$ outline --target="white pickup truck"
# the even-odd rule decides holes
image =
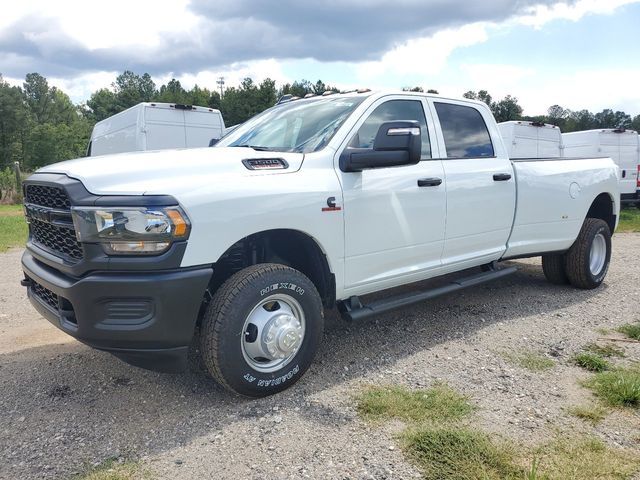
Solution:
[[[588,289],[600,286],[607,272],[619,210],[618,171],[611,159],[597,158],[511,161],[492,116],[485,104],[418,93],[372,93],[367,91],[319,96],[280,104],[244,123],[211,148],[114,155],[68,161],[43,168],[24,181],[24,199],[31,232],[22,261],[28,294],[34,307],[53,324],[88,345],[110,352],[132,364],[164,371],[184,369],[190,344],[199,338],[199,353],[212,376],[231,391],[248,396],[263,396],[283,390],[299,379],[310,365],[323,334],[323,310],[337,306],[347,320],[355,320],[507,275],[516,269],[513,265],[502,266],[497,262],[522,257],[542,256],[543,271],[550,282]],[[462,277],[439,287],[367,302],[366,294],[463,270]]]

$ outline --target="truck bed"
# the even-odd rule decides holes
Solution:
[[[617,187],[616,168],[602,168],[616,166],[610,158],[577,158],[512,159],[516,180],[516,211],[511,235],[508,242],[504,258],[530,255],[536,253],[565,250],[569,248],[577,236],[592,201],[602,190],[603,183],[609,183],[614,192]],[[611,198],[612,202],[619,202],[619,198]]]

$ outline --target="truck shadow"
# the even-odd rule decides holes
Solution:
[[[319,393],[369,373],[390,368],[398,360],[456,338],[467,338],[486,327],[499,322],[511,324],[531,315],[545,315],[597,296],[603,290],[585,291],[550,285],[544,279],[539,264],[514,262],[520,269],[518,273],[500,280],[355,324],[342,322],[335,311],[328,312],[324,341],[311,369],[294,387],[276,396],[258,400],[250,400],[230,395],[202,373],[191,371],[181,375],[159,374],[128,366],[106,353],[95,351],[78,343],[37,347],[0,356],[0,408],[4,413],[0,418],[0,478],[52,477],[65,476],[81,467],[84,462],[94,462],[118,455],[144,455],[164,452],[208,434],[214,433],[237,421],[262,417],[277,406],[300,407],[300,415],[311,409],[316,420],[327,407],[313,400]],[[40,457],[51,455],[66,459],[55,464],[51,471],[43,470]],[[437,282],[424,282],[416,286],[400,289],[405,291]]]

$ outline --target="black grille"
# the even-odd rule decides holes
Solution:
[[[72,224],[69,228],[52,224],[32,218],[30,222],[31,231],[33,240],[51,250],[62,254],[73,259],[79,260],[83,256],[81,244],[77,241]]]
[[[83,252],[81,245],[77,240],[70,213],[71,203],[69,196],[62,187],[51,185],[26,184],[24,193],[27,214],[30,226],[31,239],[36,244],[49,250],[55,254],[69,259],[73,261],[82,260]]]
[[[33,294],[57,311],[59,310],[59,301],[58,297],[55,293],[43,286],[39,284],[32,280],[33,284],[32,289]]]
[[[29,184],[25,188],[25,202],[46,207],[62,210],[70,210],[71,205],[70,200],[64,189],[59,187]]]

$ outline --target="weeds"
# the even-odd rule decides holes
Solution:
[[[417,422],[430,421],[444,421],[458,419],[470,413],[474,409],[465,397],[444,384],[437,384],[428,389],[410,390],[399,387],[370,387],[361,394],[358,405],[358,411],[365,417],[375,420],[395,418]]]
[[[607,358],[614,357],[624,357],[625,353],[623,349],[610,344],[603,345],[599,345],[595,343],[591,343],[585,346],[584,350]]]
[[[640,323],[634,324],[629,324],[619,327],[618,330],[621,334],[622,333],[631,339],[640,340]]]
[[[585,383],[587,387],[592,389],[596,395],[606,403],[612,406],[623,406],[635,408],[640,408],[640,369],[636,368],[632,369],[627,369],[622,368],[614,370],[597,373],[594,377]]]
[[[149,472],[142,468],[139,463],[132,461],[119,462],[114,459],[109,459],[98,465],[90,468],[80,475],[73,477],[76,480],[141,480],[150,478]]]
[[[573,362],[577,365],[587,370],[594,372],[602,372],[610,369],[610,365],[608,361],[598,354],[590,352],[581,352],[573,357]]]
[[[567,409],[568,413],[576,417],[586,421],[594,425],[598,424],[605,418],[607,413],[607,409],[600,405],[592,405],[572,406]]]
[[[418,430],[410,430],[402,436],[405,450],[412,459],[417,463],[425,479],[443,480],[452,479],[519,479],[524,478],[525,472],[515,461],[515,450],[506,445],[492,441],[488,435],[480,431],[464,428],[430,428]]]
[[[526,350],[518,352],[503,352],[502,354],[506,360],[522,368],[535,372],[541,372],[549,370],[555,366],[555,362],[544,355],[533,351]]]

